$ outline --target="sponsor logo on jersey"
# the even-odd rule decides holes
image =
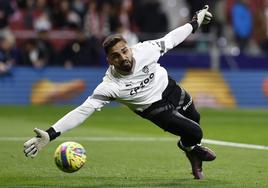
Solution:
[[[125,86],[127,87],[132,86],[132,82],[128,82],[130,83],[126,83]]]
[[[136,95],[140,90],[141,89],[148,85],[150,81],[154,78],[154,73],[152,73],[148,76],[150,77],[148,77],[142,81],[139,85],[140,86],[134,87],[130,92],[131,97],[132,95]]]

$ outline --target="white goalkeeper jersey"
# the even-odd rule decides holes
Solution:
[[[158,62],[159,58],[169,50],[173,48],[186,39],[191,33],[193,29],[190,24],[186,24],[172,31],[162,38],[155,40],[139,43],[131,47],[131,48],[135,62],[132,68],[131,74],[127,75],[122,75],[117,72],[112,65],[109,67],[101,83],[96,88],[91,96],[81,105],[67,114],[52,126],[57,132],[63,132],[80,124],[96,110],[100,110],[104,105],[114,100],[124,104],[130,108],[131,110],[142,111],[147,108],[153,103],[162,99],[162,94],[168,83],[168,76],[167,72]]]
[[[127,76],[119,74],[114,68],[113,66],[110,66],[107,71],[102,83],[94,90],[93,95],[88,98],[85,104],[90,103],[95,109],[99,109],[112,100],[115,100],[128,106],[130,109],[135,110],[142,111],[146,108],[151,104],[161,99],[162,93],[166,87],[168,83],[168,78],[166,70],[157,63],[157,62],[160,57],[165,51],[165,46],[164,42],[160,41],[148,41],[136,44],[131,48],[135,61],[132,70],[131,74],[127,75]]]

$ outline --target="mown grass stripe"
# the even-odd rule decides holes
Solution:
[[[79,141],[90,141],[94,142],[109,141],[116,141],[121,142],[119,141],[132,142],[149,142],[154,141],[165,142],[174,141],[178,140],[176,138],[166,137],[61,137],[63,138],[58,138],[57,141],[64,141],[68,140]],[[202,142],[203,143],[207,144],[224,146],[242,148],[252,149],[263,150],[268,150],[268,146],[249,144],[232,142],[220,141],[219,140],[203,139]],[[26,137],[0,137],[0,141],[25,141],[30,138]]]

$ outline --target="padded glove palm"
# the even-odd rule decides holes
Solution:
[[[37,135],[37,136],[32,138],[24,143],[24,152],[26,157],[29,157],[34,158],[42,148],[46,146],[50,141],[50,139],[48,133],[44,131],[37,128],[35,128],[34,131]]]

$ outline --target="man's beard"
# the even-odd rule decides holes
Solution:
[[[126,60],[122,62],[120,66],[120,70],[124,72],[130,72],[132,70],[133,62],[133,61]]]

